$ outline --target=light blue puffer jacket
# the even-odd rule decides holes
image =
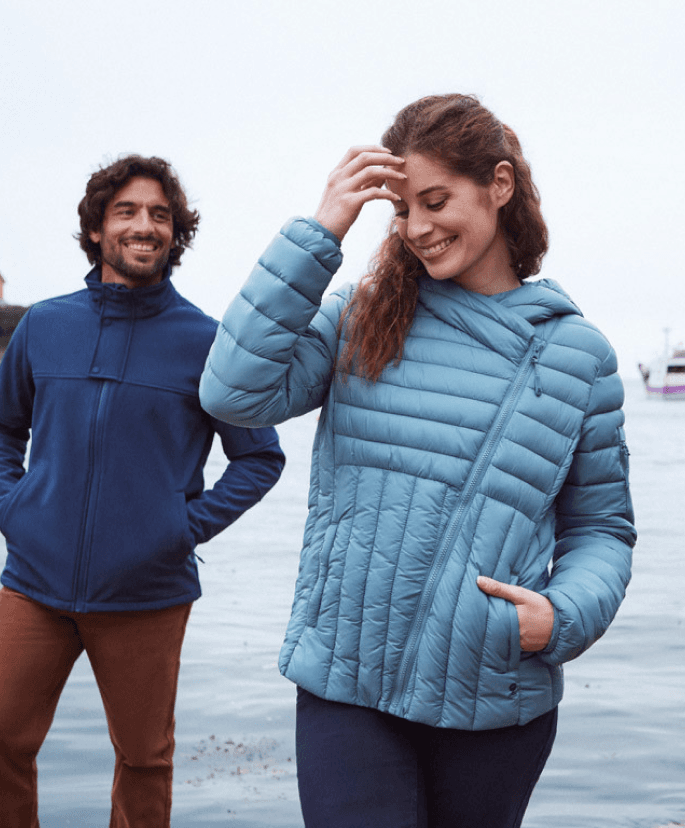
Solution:
[[[389,365],[375,384],[333,371],[340,344],[336,328],[351,288],[321,298],[342,257],[336,240],[315,221],[300,219],[290,222],[267,250],[219,327],[200,385],[201,403],[212,415],[238,425],[269,426],[322,406],[313,455],[309,509],[293,611],[279,662],[285,677],[326,699],[368,706],[429,725],[469,729],[486,729],[524,723],[556,706],[562,696],[562,663],[579,655],[605,632],[624,595],[635,537],[627,477],[627,451],[623,438],[622,389],[612,348],[553,282],[542,280],[493,298],[469,292],[452,282],[421,277],[419,304],[400,365]],[[478,590],[478,573],[541,592],[554,604],[556,620],[552,640],[542,653],[521,653],[515,606]]]

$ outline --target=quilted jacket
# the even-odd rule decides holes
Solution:
[[[421,276],[418,306],[400,363],[388,365],[376,384],[335,370],[341,342],[337,327],[352,287],[321,298],[342,257],[336,239],[313,220],[295,219],[277,236],[224,316],[200,382],[201,403],[212,415],[238,425],[267,426],[322,406],[313,453],[309,510],[292,613],[279,663],[283,674],[314,694],[336,701],[368,706],[429,725],[483,730],[524,723],[556,706],[562,695],[562,663],[579,655],[604,633],[615,614],[628,584],[634,533],[622,412],[623,391],[612,348],[556,284],[544,279],[494,297],[468,292],[455,283]],[[479,573],[541,592],[555,608],[555,627],[548,647],[539,653],[521,652],[516,609],[510,602],[483,594],[475,583]]]

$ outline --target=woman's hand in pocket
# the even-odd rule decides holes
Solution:
[[[478,587],[485,593],[497,598],[501,598],[514,604],[518,615],[521,649],[526,652],[535,652],[544,649],[550,641],[554,624],[554,608],[550,601],[545,597],[536,592],[522,587],[506,584],[485,576],[478,576],[477,581]]]

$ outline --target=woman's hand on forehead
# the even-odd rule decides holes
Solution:
[[[375,145],[368,145],[350,148],[328,177],[327,184],[314,217],[318,222],[342,240],[358,216],[365,203],[373,200],[382,199],[394,202],[400,199],[385,186],[389,179],[402,180],[406,179],[406,175],[399,169],[404,162],[403,158],[394,155],[386,148]]]

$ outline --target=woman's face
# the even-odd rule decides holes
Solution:
[[[498,221],[499,209],[511,199],[514,187],[513,170],[508,162],[500,162],[495,169],[493,183],[482,187],[466,176],[454,174],[429,157],[419,154],[409,154],[400,169],[407,177],[405,181],[388,180],[387,186],[402,199],[395,203],[396,227],[407,248],[421,260],[430,276],[437,280],[453,280],[467,289],[486,294],[504,292],[520,285],[511,267],[509,252]]]

